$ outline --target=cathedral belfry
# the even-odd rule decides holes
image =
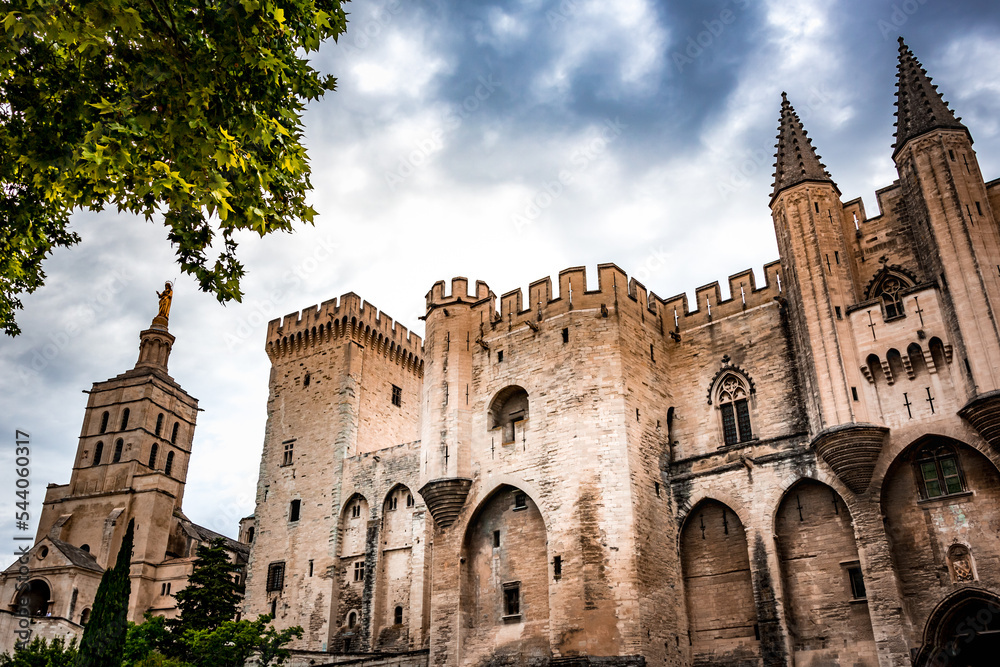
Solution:
[[[181,511],[199,404],[168,374],[168,361],[175,338],[167,329],[172,287],[168,282],[159,298],[159,310],[148,328],[139,333],[138,357],[133,368],[110,379],[94,383],[88,394],[79,441],[68,484],[48,484],[35,540],[29,556],[31,602],[25,611],[18,603],[18,562],[7,568],[0,579],[0,589],[11,605],[0,611],[0,627],[7,650],[16,636],[5,631],[17,623],[16,614],[23,610],[33,617],[34,637],[78,636],[87,620],[104,569],[114,564],[129,520],[135,519],[129,621],[141,622],[146,611],[171,617],[177,606],[172,594],[184,587],[198,546],[222,535],[192,523]],[[226,537],[227,547],[237,562],[246,562],[248,547]]]

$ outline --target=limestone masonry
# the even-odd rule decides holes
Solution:
[[[782,101],[771,209],[781,255],[759,282],[750,271],[730,276],[727,300],[717,283],[664,301],[612,264],[598,266],[598,284],[588,284],[584,268],[573,268],[497,297],[486,284],[459,278],[434,284],[427,296],[424,342],[352,293],[270,323],[265,343],[273,368],[247,583],[246,614],[274,612],[279,626],[302,625],[302,664],[368,657],[368,663],[478,665],[797,665],[812,666],[993,665],[1000,645],[1000,245],[1000,182],[983,182],[968,129],[955,118],[909,50],[900,44],[895,157],[900,179],[877,193],[881,214],[869,219],[859,198],[846,202],[816,154],[788,99]]]
[[[900,179],[877,192],[880,214],[869,218],[860,198],[844,202],[787,98],[782,99],[771,209],[780,255],[758,278],[748,271],[730,276],[726,300],[717,282],[696,290],[696,300],[657,297],[612,263],[598,266],[596,286],[576,267],[498,297],[485,283],[459,278],[434,284],[426,296],[425,341],[352,293],[269,323],[265,347],[271,363],[267,422],[254,515],[241,523],[241,541],[250,544],[244,615],[274,614],[277,627],[303,626],[294,664],[481,666],[606,665],[864,667],[959,667],[997,665],[1000,638],[1000,181],[983,181],[968,129],[952,113],[915,57],[900,41],[894,158]],[[148,401],[182,426],[177,440],[157,440],[185,470],[197,403],[156,373],[141,387],[128,373],[92,393],[71,485],[50,488],[38,544],[79,582],[80,600],[88,599],[122,529],[117,490],[129,488],[135,503],[152,503],[139,520],[159,540],[132,570],[140,607],[161,604],[154,588],[189,550],[165,546],[166,535],[186,530],[179,506],[183,483],[146,464],[147,451],[96,467],[87,457],[97,440],[114,441],[96,422],[101,412]],[[69,624],[80,623],[81,602],[69,604],[67,582],[46,602]],[[144,408],[144,441],[153,441],[152,410]],[[95,518],[75,518],[85,501]]]

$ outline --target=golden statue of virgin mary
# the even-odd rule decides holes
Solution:
[[[158,317],[163,317],[164,319],[168,319],[172,298],[172,284],[168,281],[165,283],[163,292],[156,292],[159,299],[159,308]]]

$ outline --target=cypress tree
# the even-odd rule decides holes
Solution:
[[[229,558],[223,538],[216,538],[207,546],[203,545],[198,547],[196,560],[187,586],[175,595],[180,613],[177,619],[167,622],[178,636],[187,630],[215,630],[224,622],[233,620],[237,613],[241,599],[234,576],[235,566]]]
[[[134,518],[129,523],[114,567],[106,570],[101,580],[92,609],[90,619],[85,629],[74,667],[119,667],[121,663],[127,630],[127,616],[130,593],[130,568],[134,538]]]

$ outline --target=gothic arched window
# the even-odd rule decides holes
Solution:
[[[123,440],[120,438],[116,440],[112,463],[120,462],[122,456],[124,444]]]
[[[401,625],[403,622],[403,610],[402,606],[396,606],[394,612],[394,625]]]
[[[884,266],[881,271],[875,276],[867,289],[867,299],[879,299],[882,308],[884,320],[889,320],[905,316],[902,297],[902,293],[914,284],[903,272],[899,267],[892,268]]]
[[[179,428],[179,423],[175,422],[173,426],[170,441],[172,444],[176,444]]]
[[[918,481],[920,487],[921,497],[926,499],[961,493],[966,490],[956,451],[953,447],[947,444],[931,443],[918,451],[915,457],[915,463]]]
[[[742,376],[733,372],[725,374],[717,383],[716,402],[721,413],[724,441],[726,445],[749,441],[753,438],[749,407],[749,398],[750,392],[748,384]]]
[[[155,437],[159,437],[161,433],[164,419],[164,415],[162,413],[158,415],[155,430]]]
[[[109,412],[105,411],[102,415],[99,433],[104,434],[107,430],[109,418]]]
[[[155,470],[156,466],[156,460],[158,452],[158,443],[153,443],[151,447],[148,463],[148,467]]]
[[[885,319],[890,319],[904,315],[902,298],[900,293],[905,286],[901,280],[894,276],[889,276],[881,283],[879,292],[875,295],[881,300]]]
[[[174,457],[174,452],[169,452],[167,456],[164,471],[166,475],[171,476]]]
[[[122,414],[121,425],[119,430],[125,430],[128,425],[130,414],[130,410],[127,408],[125,408]]]
[[[102,456],[103,450],[103,442],[99,441],[95,447],[93,460],[91,465],[96,465],[100,464]]]

